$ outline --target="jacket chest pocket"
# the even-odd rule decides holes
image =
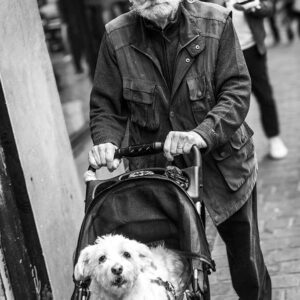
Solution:
[[[149,82],[144,80],[134,79],[129,79],[125,78],[123,81],[123,97],[127,102],[129,110],[130,116],[130,121],[146,129],[151,130],[157,130],[159,127],[159,114],[157,110],[157,99],[156,86],[153,82]]]
[[[193,112],[194,118],[197,124],[200,124],[204,119],[210,108],[209,98],[207,96],[207,86],[205,78],[205,76],[204,75],[199,77],[187,79],[187,84],[189,93],[189,97],[191,108]]]

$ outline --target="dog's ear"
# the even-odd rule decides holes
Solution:
[[[153,255],[149,247],[144,244],[140,243],[137,243],[137,245],[136,250],[138,254],[139,264],[141,268],[140,269],[142,272],[146,270],[146,269],[150,267],[154,267],[155,268],[153,261]]]
[[[88,246],[82,250],[78,259],[74,272],[74,276],[77,281],[81,281],[84,280],[91,275],[91,270],[89,267],[90,262],[92,254],[94,249],[94,245],[90,246]]]

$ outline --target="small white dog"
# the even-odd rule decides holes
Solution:
[[[102,237],[98,237],[94,245],[88,246],[81,251],[74,273],[75,279],[79,281],[84,280],[90,277],[91,281],[90,289],[91,293],[91,299],[104,300],[162,300],[175,299],[175,295],[181,293],[185,286],[188,279],[189,267],[185,259],[181,258],[178,254],[162,246],[154,248],[150,248],[143,244],[120,235],[107,235]]]

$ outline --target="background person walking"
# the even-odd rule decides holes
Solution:
[[[287,155],[288,151],[280,136],[279,120],[275,101],[271,84],[269,78],[267,67],[267,52],[264,40],[266,36],[264,26],[264,18],[272,15],[273,11],[273,3],[269,0],[254,0],[241,5],[243,1],[235,0],[210,0],[204,2],[210,2],[222,5],[232,10],[232,19],[246,62],[250,75],[252,83],[252,91],[258,102],[260,110],[263,129],[269,141],[269,157],[273,159],[282,159]]]

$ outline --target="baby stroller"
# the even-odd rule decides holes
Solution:
[[[193,155],[193,166],[182,170],[172,167],[166,169],[160,168],[154,168],[128,172],[114,178],[104,181],[97,180],[94,175],[95,170],[89,169],[90,178],[86,178],[87,183],[85,216],[82,224],[74,257],[74,267],[77,262],[81,250],[89,244],[93,244],[97,237],[111,233],[124,235],[130,238],[149,245],[154,245],[163,241],[166,247],[176,250],[187,258],[190,263],[191,274],[187,289],[178,299],[185,299],[210,300],[210,294],[208,276],[211,270],[215,271],[215,264],[211,257],[210,252],[203,225],[205,213],[204,208],[201,204],[202,182],[202,165],[201,156],[198,149],[195,145],[192,149]],[[118,149],[115,156],[119,158],[139,156],[162,152],[163,144],[157,142],[151,144],[131,146],[127,148]],[[85,300],[89,298],[88,284],[89,280],[78,282],[74,280],[75,288],[71,300]]]

